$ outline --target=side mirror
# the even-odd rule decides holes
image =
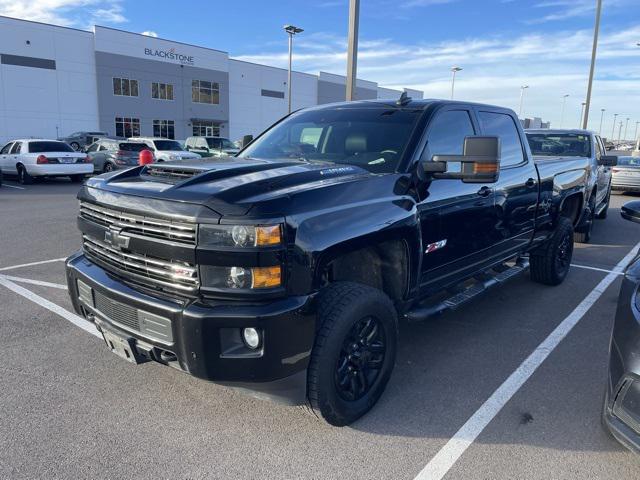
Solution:
[[[621,215],[624,219],[632,221],[640,224],[640,200],[634,200],[636,201],[631,201],[624,204],[621,208]]]
[[[608,167],[614,167],[617,165],[618,161],[618,156],[612,155],[605,155],[601,156],[598,163],[603,166]]]
[[[500,153],[501,149],[499,136],[472,136],[465,137],[463,155],[434,155],[430,161],[423,162],[424,173],[435,179],[459,179],[466,183],[494,183],[498,180],[500,165]],[[448,163],[460,164],[459,171],[449,172]]]

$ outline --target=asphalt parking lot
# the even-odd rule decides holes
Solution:
[[[289,478],[410,479],[417,478],[478,479],[638,479],[640,460],[614,442],[602,429],[599,417],[606,376],[608,343],[617,297],[621,262],[640,242],[640,227],[620,219],[619,206],[631,197],[613,195],[608,219],[597,222],[591,245],[576,245],[572,269],[565,283],[556,288],[534,284],[525,275],[464,307],[424,323],[401,326],[401,344],[394,374],[382,399],[370,413],[350,427],[332,428],[302,414],[298,409],[262,401],[213,384],[209,384],[157,364],[132,366],[109,352],[100,338],[76,326],[66,291],[62,259],[81,246],[75,223],[77,186],[62,180],[22,187],[10,181],[0,189],[0,348],[4,358],[0,368],[0,478]],[[553,331],[555,341],[543,343]]]

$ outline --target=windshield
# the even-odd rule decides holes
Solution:
[[[207,141],[209,148],[224,149],[236,149],[235,145],[226,138],[207,138]]]
[[[591,153],[590,140],[589,135],[579,134],[558,134],[551,133],[547,134],[527,134],[528,141],[533,155],[542,156],[565,156],[590,157]]]
[[[381,106],[375,107],[326,109],[303,111],[291,116],[268,131],[241,153],[240,158],[251,157],[269,159],[282,159],[291,158],[309,161],[325,161],[358,166],[377,173],[395,172],[417,120],[423,110],[408,110]]]
[[[157,150],[164,151],[182,151],[183,149],[179,142],[171,140],[155,140],[154,143]]]
[[[135,143],[131,142],[133,143],[119,143],[119,150],[126,151],[135,152],[139,152],[146,149],[150,149],[149,148],[146,144],[140,143]]]
[[[29,152],[32,153],[57,152],[75,152],[70,146],[65,143],[61,142],[49,141],[39,141],[35,142],[29,142]]]
[[[618,161],[617,166],[632,167],[640,167],[640,157],[632,157],[626,156],[628,157],[618,157]]]

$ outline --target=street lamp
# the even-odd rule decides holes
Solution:
[[[562,103],[561,111],[560,124],[560,128],[562,128],[563,124],[564,116],[566,101],[567,97],[571,96],[569,94],[565,94],[562,98],[563,98]]]
[[[452,101],[454,97],[454,93],[455,81],[456,73],[462,70],[463,70],[463,68],[458,66],[453,66],[451,69],[452,74],[451,93],[451,97]]]
[[[623,140],[627,140],[628,125],[630,118],[628,117],[627,116],[626,120]]]
[[[288,113],[291,113],[292,103],[291,99],[292,89],[292,58],[293,40],[293,36],[304,31],[302,28],[297,27],[293,25],[285,25],[283,28],[289,36],[288,46],[289,50],[288,82]]]
[[[524,85],[520,87],[521,89],[520,98],[519,117],[520,118],[522,118],[523,104],[524,93],[525,89],[528,89],[529,87],[528,85]]]
[[[598,38],[602,4],[602,0],[596,0],[596,15],[594,29],[594,33],[592,51],[590,68],[587,92],[586,101],[586,107],[584,113],[582,124],[582,129],[587,129],[589,112],[595,66],[596,57],[598,42]]]
[[[587,128],[583,126],[583,118],[584,118],[586,102],[582,102],[581,104],[582,106],[581,108],[581,112],[580,123],[578,128]]]
[[[636,121],[635,126],[635,128],[633,140],[635,143],[637,140],[637,136],[638,126],[640,123],[639,121]]]
[[[359,8],[360,0],[350,0],[349,3],[348,31],[347,72],[345,97],[347,101],[351,101],[355,100],[356,82],[357,59],[358,45],[359,17]]]
[[[614,114],[613,126],[612,128],[611,141],[613,141],[615,135],[615,131],[616,121],[618,114]]]
[[[599,131],[599,135],[602,136],[602,129],[604,114],[605,110],[603,107],[601,110],[601,117]]]
[[[621,120],[619,123],[619,127],[618,142],[617,140],[618,145],[620,144],[622,129],[623,122]]]

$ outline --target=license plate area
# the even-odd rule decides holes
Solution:
[[[60,162],[64,164],[69,164],[74,163],[76,162],[76,158],[59,158]]]
[[[107,346],[111,351],[113,353],[127,361],[134,364],[140,364],[147,360],[147,359],[139,355],[136,350],[133,338],[124,336],[106,329],[102,326],[102,335]]]

